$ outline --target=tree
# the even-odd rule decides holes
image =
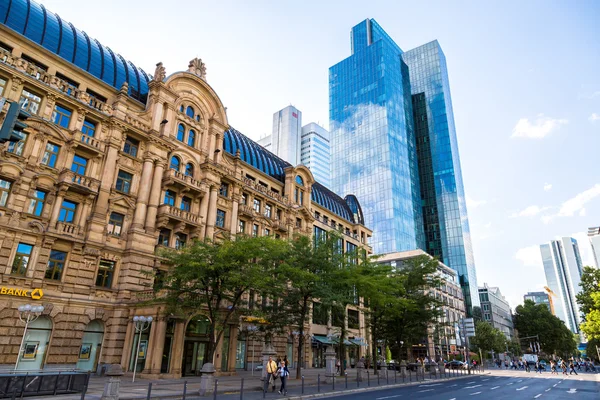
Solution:
[[[499,329],[495,328],[487,322],[483,321],[477,321],[475,328],[475,335],[471,340],[471,344],[481,349],[481,350],[484,355],[493,350],[498,353],[504,351],[506,347],[506,337]]]
[[[593,303],[590,304],[590,307],[585,320],[581,325],[581,329],[588,339],[600,339],[600,290],[592,292],[590,296]]]
[[[483,321],[483,316],[482,312],[481,307],[477,306],[474,306],[472,310],[472,314],[474,321],[474,322]]]
[[[584,266],[580,284],[582,290],[576,295],[577,303],[579,304],[580,310],[583,315],[583,320],[585,321],[588,314],[593,310],[598,308],[593,299],[592,294],[600,291],[600,270],[589,266]]]
[[[513,338],[513,339],[507,342],[508,347],[508,351],[514,356],[520,356],[523,354],[521,348],[520,343],[517,338]]]
[[[281,263],[285,250],[285,242],[267,237],[256,237],[238,236],[234,238],[215,242],[209,241],[195,241],[180,250],[166,249],[159,254],[170,267],[161,285],[155,289],[155,301],[166,304],[167,311],[182,316],[190,317],[196,314],[204,314],[208,320],[208,328],[207,359],[214,363],[215,348],[229,323],[237,322],[239,317],[248,313],[247,305],[242,296],[251,288],[261,293],[266,292],[274,285],[273,278],[277,266]]]
[[[525,337],[538,336],[541,349],[548,354],[557,354],[561,356],[570,356],[577,350],[577,343],[573,337],[572,333],[560,319],[552,314],[546,305],[541,304],[537,305],[532,300],[526,300],[524,304],[517,306],[514,316],[515,329],[518,331],[521,337]]]

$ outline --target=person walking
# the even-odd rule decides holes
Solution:
[[[286,361],[282,361],[279,366],[277,370],[277,374],[278,374],[281,380],[281,386],[280,384],[279,394],[287,395],[287,385],[286,387],[287,380],[290,374],[287,365]]]
[[[539,361],[540,360],[536,361],[535,366],[535,372],[539,372],[541,374],[542,369]]]
[[[529,373],[530,372],[530,368],[529,363],[528,361],[524,361],[524,363],[525,371]]]
[[[556,369],[556,363],[552,360],[550,361],[551,367],[551,374],[557,374],[558,376],[558,373]]]
[[[561,360],[561,367],[563,374],[563,375],[567,375],[567,366],[564,360]]]
[[[267,390],[269,385],[273,386],[272,387],[272,392],[274,392],[276,386],[275,384],[275,380],[277,377],[276,373],[278,368],[277,363],[273,360],[272,356],[269,356],[269,360],[268,360],[266,368],[267,374],[267,380],[268,384],[266,386]]]
[[[575,366],[573,360],[571,360],[569,364],[570,372],[569,370],[569,375],[572,375],[570,374],[575,373],[577,376],[578,374],[576,370],[575,371]]]

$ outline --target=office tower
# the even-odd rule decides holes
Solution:
[[[491,287],[484,283],[484,286],[478,289],[482,311],[483,320],[490,323],[496,328],[503,332],[508,340],[511,340],[514,336],[514,327],[512,319],[512,312],[511,308],[498,287]]]
[[[374,231],[372,243],[376,254],[420,248],[437,257],[444,263],[457,271],[464,294],[467,313],[471,315],[472,307],[479,305],[477,281],[471,243],[445,57],[437,41],[432,42],[405,53],[374,20],[368,19],[353,27],[351,33],[352,55],[329,69],[332,190],[338,193],[354,193],[361,201],[365,218]]]
[[[309,168],[313,174],[315,180],[327,187],[330,187],[330,157],[329,132],[318,124],[312,123],[302,126],[302,112],[291,105],[273,114],[273,123],[272,134],[262,138],[256,142],[276,155],[295,166],[302,164]]]
[[[548,287],[547,292],[529,292],[523,296],[524,301],[529,300],[533,301],[537,305],[542,304],[546,305],[553,315],[555,314],[552,296],[553,294]]]
[[[593,254],[596,268],[600,268],[600,227],[592,227],[588,229],[588,235],[592,249]]]
[[[310,123],[302,127],[301,140],[301,151],[300,158],[302,164],[309,168],[315,179],[317,181],[327,187],[330,187],[330,156],[329,133],[326,129],[315,123]]]
[[[581,321],[579,307],[576,301],[576,295],[582,290],[579,286],[582,272],[582,264],[578,245],[576,240],[570,237],[564,237],[559,240],[553,240],[546,244],[540,245],[540,249],[545,273],[548,287],[556,294],[557,298],[554,304],[555,311],[555,315],[565,322],[565,323],[573,333],[579,333],[579,325]]]

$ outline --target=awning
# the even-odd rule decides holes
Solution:
[[[361,346],[366,346],[366,344],[361,340],[354,339],[350,339],[350,340],[354,345]]]
[[[322,344],[329,345],[335,344],[325,336],[320,336],[314,335],[313,338],[316,341]]]

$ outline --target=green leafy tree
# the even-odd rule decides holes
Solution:
[[[585,321],[581,325],[581,329],[587,337],[589,339],[600,339],[600,290],[590,293],[591,302],[592,300],[591,306],[586,316]]]
[[[537,306],[532,300],[526,300],[523,305],[517,306],[514,318],[515,328],[521,337],[529,337],[538,335],[541,348],[546,354],[555,354],[566,357],[570,356],[577,350],[577,342],[573,337],[572,333],[560,319],[552,314],[546,305],[541,304]]]
[[[483,321],[483,316],[482,312],[481,307],[477,306],[474,306],[472,310],[472,314],[474,321],[474,322]]]
[[[168,249],[161,252],[163,262],[169,265],[169,270],[159,286],[155,290],[155,301],[165,304],[168,311],[177,315],[189,317],[199,313],[205,315],[209,322],[208,330],[207,359],[214,363],[214,356],[216,345],[223,335],[224,329],[231,323],[237,322],[239,317],[248,313],[247,303],[243,299],[243,295],[252,288],[260,293],[267,293],[274,284],[273,278],[285,252],[285,242],[267,237],[256,237],[238,236],[234,238],[215,242],[207,241],[195,241],[180,250]]]
[[[586,265],[583,269],[580,283],[581,291],[576,296],[577,302],[583,315],[583,320],[585,321],[588,314],[593,310],[599,308],[592,296],[593,293],[600,292],[600,270]]]
[[[514,338],[511,340],[507,342],[509,352],[514,356],[520,356],[523,354],[521,349],[520,342],[516,339]]]
[[[483,321],[477,321],[475,328],[475,335],[471,340],[471,344],[479,348],[484,355],[493,350],[498,353],[504,351],[506,347],[506,337],[499,329],[495,328],[487,322]]]

